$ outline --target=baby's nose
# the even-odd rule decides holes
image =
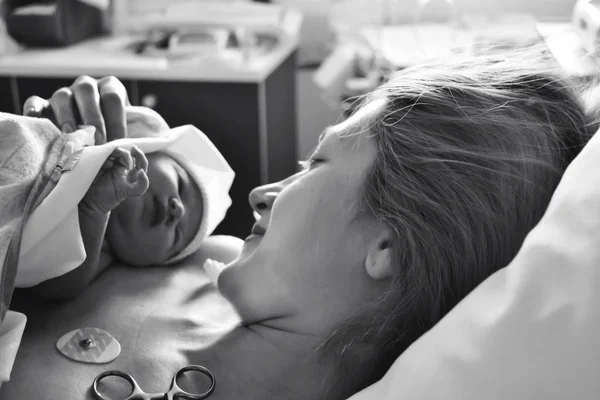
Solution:
[[[185,214],[185,208],[183,204],[180,199],[176,197],[172,197],[169,204],[169,210],[173,219],[178,222]]]

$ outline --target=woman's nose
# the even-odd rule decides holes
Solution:
[[[176,197],[172,197],[169,202],[169,214],[174,222],[179,222],[181,219],[185,214],[185,208],[183,204],[180,199]]]
[[[249,196],[249,200],[250,204],[254,211],[260,214],[267,211],[271,210],[273,203],[281,190],[281,188],[276,184],[272,184],[268,185],[260,186],[251,191]]]

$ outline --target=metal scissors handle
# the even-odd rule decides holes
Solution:
[[[109,400],[100,393],[98,389],[98,385],[101,380],[108,377],[119,377],[127,381],[131,386],[132,392],[122,400],[176,400],[180,399],[187,400],[198,400],[208,398],[214,390],[216,382],[213,374],[206,367],[195,365],[191,365],[182,368],[174,375],[168,392],[164,393],[159,393],[153,394],[144,392],[130,374],[116,370],[112,370],[103,372],[96,377],[93,382],[93,391],[97,399],[102,400]],[[207,376],[210,381],[210,386],[204,393],[189,393],[179,387],[177,381],[182,375],[189,371],[197,371]]]

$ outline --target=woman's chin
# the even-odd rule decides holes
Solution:
[[[261,307],[256,307],[256,301],[253,301],[255,291],[252,283],[252,277],[247,276],[247,266],[238,265],[235,261],[230,264],[219,274],[217,287],[220,293],[233,307],[238,315],[243,324],[247,324],[256,319],[254,316]]]
[[[239,258],[226,265],[224,269],[219,272],[217,279],[217,287],[222,296],[224,297],[235,306],[238,296],[242,290],[240,290],[241,280],[242,282],[244,273],[240,269],[245,268],[238,263]]]
[[[255,251],[261,242],[263,235],[256,234],[252,234],[245,239],[238,257],[238,260],[250,255]]]
[[[262,257],[258,256],[258,250],[263,236],[254,234],[246,238],[237,257],[227,265],[220,273],[218,277],[218,288],[225,297],[238,297],[238,294],[244,292],[246,286],[251,284],[251,282],[256,281],[256,275],[262,266]]]
[[[246,242],[255,242],[262,239],[263,235],[259,234],[251,234],[243,241]]]

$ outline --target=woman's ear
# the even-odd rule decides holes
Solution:
[[[391,277],[393,272],[392,265],[392,250],[390,237],[387,231],[386,233],[381,235],[370,243],[365,263],[366,272],[371,278],[378,281],[386,279]]]

